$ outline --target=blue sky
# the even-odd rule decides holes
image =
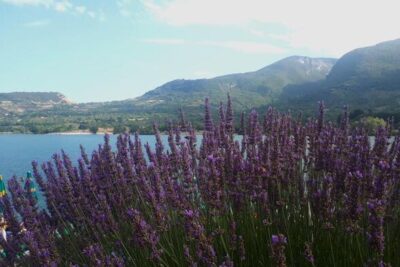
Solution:
[[[286,56],[295,55],[337,57],[354,48],[370,45],[390,39],[400,38],[400,19],[397,13],[400,7],[395,0],[380,1],[338,0],[334,1],[316,0],[293,1],[287,0],[276,1],[266,0],[107,0],[85,1],[71,0],[0,0],[0,92],[21,91],[59,91],[75,102],[82,102],[117,100],[136,97],[170,80],[179,79],[207,78],[230,73],[256,70]]]

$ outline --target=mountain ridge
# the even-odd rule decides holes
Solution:
[[[229,74],[207,79],[186,80],[182,79],[170,81],[156,88],[133,100],[138,105],[164,105],[167,103],[175,102],[185,106],[202,105],[203,97],[208,96],[215,103],[225,100],[226,93],[230,91],[233,101],[241,108],[248,108],[253,105],[259,106],[265,103],[271,103],[273,100],[286,85],[303,83],[322,79],[326,77],[336,60],[331,58],[313,58],[301,56],[292,56],[280,60],[258,70],[249,72]]]
[[[291,107],[298,110],[310,110],[310,103],[315,103],[320,100],[324,100],[329,108],[337,113],[344,105],[348,105],[353,109],[357,109],[367,113],[383,113],[395,115],[400,112],[400,38],[395,40],[383,42],[375,45],[356,49],[349,52],[342,56],[332,68],[331,72],[327,75],[326,79],[317,82],[300,85],[287,86],[280,97],[279,102],[284,108]]]
[[[400,122],[400,38],[371,46],[352,50],[338,59],[326,58],[313,58],[301,56],[290,56],[255,71],[222,75],[212,78],[191,80],[179,79],[168,82],[136,98],[118,101],[83,103],[70,103],[65,97],[53,93],[56,100],[47,99],[38,105],[27,92],[29,101],[20,100],[15,107],[21,108],[14,116],[2,117],[5,113],[9,113],[13,107],[8,99],[2,101],[0,93],[0,131],[13,130],[24,131],[24,123],[38,132],[43,131],[34,128],[39,122],[47,132],[66,127],[50,127],[49,125],[65,123],[71,129],[77,128],[84,129],[94,124],[105,128],[111,126],[120,129],[143,129],[155,121],[161,122],[176,119],[181,107],[187,115],[188,119],[195,122],[197,128],[201,128],[201,118],[203,114],[203,102],[205,97],[209,97],[214,109],[220,102],[225,102],[227,92],[231,95],[236,115],[253,108],[261,110],[271,105],[283,111],[290,110],[294,112],[300,111],[306,116],[314,115],[318,101],[323,100],[328,108],[328,119],[336,119],[345,104],[350,106],[351,119],[355,121],[372,116],[383,118],[394,117]]]

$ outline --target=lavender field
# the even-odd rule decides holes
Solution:
[[[318,117],[304,121],[301,116],[279,113],[270,107],[263,115],[254,111],[242,117],[240,125],[235,125],[231,102],[229,96],[227,104],[220,106],[218,120],[213,121],[208,98],[205,103],[204,131],[200,142],[190,124],[184,120],[171,125],[167,142],[163,142],[156,125],[154,126],[156,142],[155,148],[141,141],[140,135],[120,134],[115,150],[106,134],[103,144],[90,154],[83,149],[78,162],[72,162],[66,153],[55,154],[49,162],[32,162],[35,183],[45,199],[46,209],[38,206],[37,195],[15,177],[8,181],[9,194],[1,200],[8,227],[7,241],[1,240],[3,250],[0,264],[7,266],[267,266],[400,266],[400,198],[400,137],[391,140],[391,123],[377,130],[373,145],[366,130],[349,127],[347,109],[343,110],[341,123],[336,124],[324,120],[324,104],[320,104]]]

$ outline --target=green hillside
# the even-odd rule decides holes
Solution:
[[[336,119],[345,104],[350,107],[350,119],[355,123],[374,117],[383,118],[394,117],[396,122],[400,122],[400,39],[378,44],[374,46],[356,49],[346,54],[338,60],[327,58],[314,58],[294,56],[283,59],[254,72],[232,74],[209,79],[187,80],[174,80],[146,93],[142,96],[132,100],[77,104],[69,102],[64,96],[58,93],[0,93],[0,132],[8,131],[17,132],[48,132],[92,129],[96,127],[113,128],[118,132],[125,129],[149,132],[154,121],[159,122],[164,128],[168,121],[177,119],[179,108],[183,109],[188,119],[194,122],[196,128],[201,128],[201,118],[203,114],[203,102],[205,97],[209,97],[214,110],[220,101],[225,101],[228,91],[232,98],[236,115],[253,107],[261,110],[271,105],[283,111],[291,110],[294,114],[300,111],[307,116],[314,115],[318,101],[323,100],[328,108],[327,115],[330,119]]]
[[[325,58],[313,58],[297,56],[293,56],[281,60],[257,71],[245,73],[227,75],[209,79],[187,80],[176,80],[165,84],[145,94],[134,101],[134,105],[145,108],[154,107],[161,109],[183,106],[184,107],[197,107],[202,106],[204,97],[209,97],[215,105],[221,101],[225,101],[228,91],[231,95],[236,109],[246,109],[267,104],[273,104],[279,96],[283,88],[288,85],[305,83],[324,79],[329,72],[336,61],[335,59]]]
[[[331,111],[331,114],[337,114],[344,105],[348,105],[352,110],[356,110],[361,115],[375,115],[381,117],[385,117],[394,116],[400,120],[400,39],[382,43],[369,47],[356,49],[346,54],[338,60],[325,80],[306,84],[289,86],[284,89],[279,101],[279,106],[284,109],[289,108],[296,110],[301,110],[310,113],[317,101],[324,100]]]

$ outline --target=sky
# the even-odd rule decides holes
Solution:
[[[92,0],[0,0],[0,92],[23,91],[56,91],[62,93],[74,102],[89,102],[119,100],[136,97],[171,80],[209,78],[225,74],[257,70],[287,56],[298,55],[317,57],[338,57],[355,48],[372,45],[384,41],[400,38],[400,1],[396,0],[330,0],[278,0]]]

